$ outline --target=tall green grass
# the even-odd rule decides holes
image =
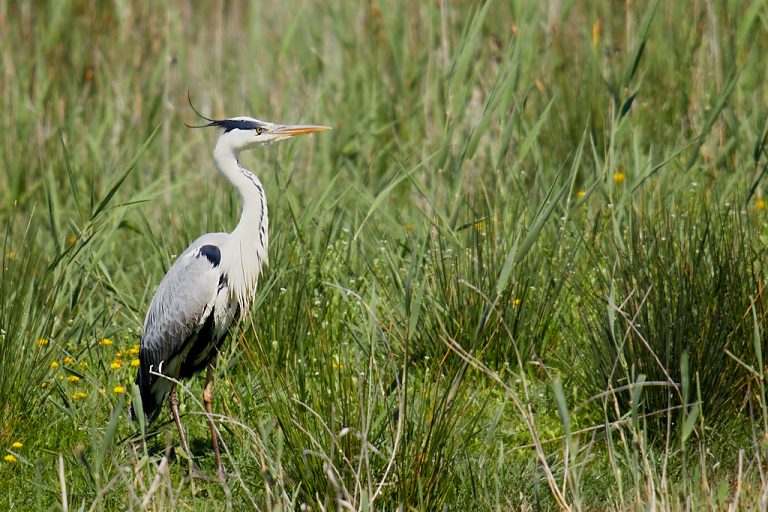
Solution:
[[[672,424],[683,428],[672,433],[687,438],[696,424],[685,425],[683,421],[690,407],[707,418],[711,428],[719,422],[730,423],[744,406],[749,375],[738,363],[753,354],[754,318],[758,327],[764,324],[765,315],[761,281],[765,264],[760,253],[752,249],[749,241],[755,234],[737,211],[725,211],[714,218],[698,211],[699,207],[692,205],[687,208],[682,207],[660,219],[634,218],[619,252],[608,243],[608,250],[598,250],[595,259],[612,262],[597,286],[611,291],[605,296],[594,295],[584,313],[591,343],[584,357],[594,368],[585,376],[587,388],[604,397],[601,401],[611,413],[625,414],[635,407],[650,418],[646,419],[648,432],[661,441],[668,435]],[[642,389],[642,403],[632,404],[636,385]],[[585,295],[590,293],[591,283],[586,285]]]
[[[500,510],[753,508],[764,504],[766,411],[764,362],[766,205],[763,201],[767,91],[761,71],[766,48],[765,1],[670,3],[551,2],[274,4],[214,3],[196,6],[136,1],[91,6],[84,3],[0,4],[1,200],[4,231],[0,277],[0,466],[2,504],[11,509],[177,509],[465,510],[473,506]],[[189,482],[173,424],[166,415],[145,432],[127,419],[135,346],[153,289],[176,256],[200,233],[232,229],[239,216],[239,198],[212,170],[213,132],[189,129],[188,93],[204,113],[332,125],[332,132],[242,155],[242,163],[263,178],[270,207],[270,266],[262,278],[254,307],[223,349],[217,371],[214,409],[230,478],[223,484]],[[195,457],[205,471],[213,467],[198,380],[181,386],[182,410]]]

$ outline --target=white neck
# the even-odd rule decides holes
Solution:
[[[263,187],[259,179],[253,174],[240,166],[237,158],[238,152],[220,138],[213,153],[216,166],[220,173],[238,190],[243,202],[243,209],[239,223],[232,232],[226,246],[221,248],[222,258],[222,269],[226,274],[231,292],[240,304],[243,314],[247,313],[248,306],[255,293],[257,281],[263,265],[268,264],[268,210]]]

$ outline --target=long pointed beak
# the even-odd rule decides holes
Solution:
[[[272,134],[292,136],[297,135],[315,133],[330,130],[331,127],[316,125],[281,125],[272,130]]]

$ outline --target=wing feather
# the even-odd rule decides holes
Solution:
[[[140,366],[136,381],[141,391],[143,408],[147,418],[153,419],[159,411],[165,395],[170,389],[171,383],[152,374],[151,370],[175,378],[186,376],[180,366],[186,357],[182,352],[201,347],[197,336],[211,338],[214,306],[220,289],[219,284],[222,273],[219,267],[220,253],[214,242],[219,242],[218,234],[201,236],[176,260],[162,280],[149,307],[142,332],[139,358]]]

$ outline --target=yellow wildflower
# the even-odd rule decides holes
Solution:
[[[132,347],[126,351],[126,354],[129,356],[135,356],[139,354],[139,347]]]
[[[10,259],[14,259],[16,255],[16,252],[14,251],[9,251],[7,254],[7,258]]]
[[[17,441],[13,443],[11,445],[13,449],[20,449],[23,447],[23,443]]]
[[[63,363],[66,364],[74,364],[75,362],[76,361],[72,358],[70,357],[66,357],[63,359]]]
[[[45,338],[39,338],[36,343],[37,343],[38,346],[46,346],[49,344],[49,340]]]
[[[116,356],[120,357],[123,356],[123,352],[122,351],[118,351],[116,354]]]
[[[597,48],[600,42],[601,32],[601,22],[599,18],[593,22],[592,29],[592,42],[594,47]]]
[[[521,299],[518,298],[513,300],[513,305],[517,306],[521,304]]]
[[[764,210],[766,207],[766,201],[762,198],[756,198],[755,203],[755,207],[759,210]]]
[[[50,363],[50,367],[51,369],[55,369],[59,367],[59,363],[57,361],[53,361]]]
[[[85,361],[81,361],[79,364],[79,366],[83,368],[87,368],[88,367],[88,363]]]
[[[51,388],[51,384],[48,382],[42,382],[40,386],[43,389],[49,389]]]
[[[139,367],[140,365],[140,360],[138,359],[132,359],[130,363],[131,367]]]
[[[107,338],[103,338],[99,343],[100,346],[110,346],[114,343],[113,342],[111,339]]]
[[[580,199],[584,197],[586,193],[584,190],[579,190],[577,193],[577,198]]]
[[[9,463],[16,463],[17,461],[16,457],[14,455],[10,454],[4,456],[4,460]]]
[[[122,367],[123,363],[122,359],[117,359],[109,366],[114,370],[116,370]]]
[[[116,386],[113,388],[113,392],[116,394],[124,394],[125,392],[125,388],[122,386]]]
[[[72,399],[77,400],[79,400],[84,398],[88,395],[85,392],[79,391],[77,392],[76,392],[71,395]]]
[[[59,381],[63,381],[65,377],[63,375],[59,375],[58,378]]]
[[[80,377],[76,375],[69,375],[67,378],[68,381],[74,383],[79,381],[80,379]]]
[[[615,172],[612,177],[614,182],[618,184],[624,183],[625,177],[624,173],[620,172]]]
[[[70,245],[72,245],[77,241],[77,237],[73,235],[70,235],[67,239],[67,243]]]

